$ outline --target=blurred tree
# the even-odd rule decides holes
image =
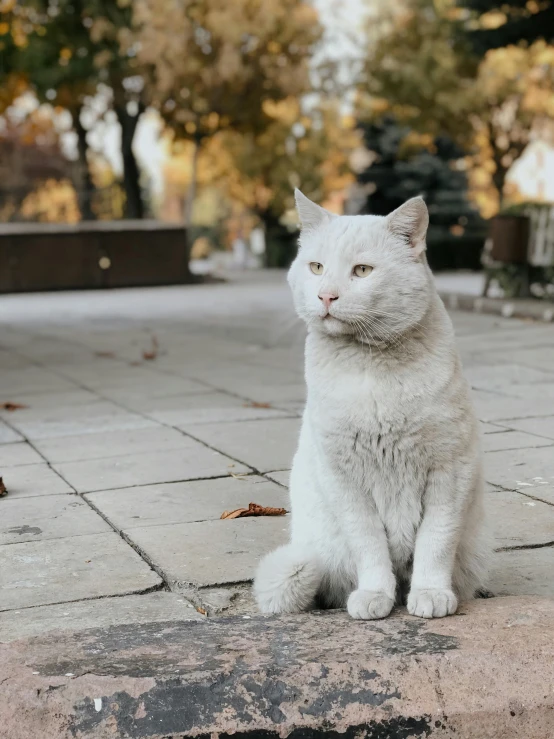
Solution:
[[[489,173],[498,203],[502,197],[507,171],[527,146],[534,121],[543,116],[550,115],[553,103],[554,61],[552,49],[540,42],[529,49],[513,47],[492,52],[481,62],[474,56],[467,40],[457,32],[460,11],[446,3],[447,12],[439,12],[432,0],[410,0],[403,10],[381,28],[373,50],[365,64],[361,78],[360,91],[371,96],[369,103],[360,97],[359,115],[370,119],[386,110],[416,129],[434,135],[445,134],[473,155],[476,162]]]
[[[76,220],[72,217],[79,214],[78,208],[72,206],[76,203],[75,192],[70,183],[74,174],[74,165],[66,159],[61,150],[60,139],[52,113],[43,107],[39,107],[24,117],[9,110],[5,113],[0,131],[0,221],[28,219],[33,220],[33,214],[38,218],[40,210],[41,219],[48,219],[54,213],[58,214],[61,220]],[[48,210],[47,194],[52,194],[52,209]],[[30,204],[41,202],[39,210]],[[39,190],[42,194],[38,200]]]
[[[266,104],[265,109],[272,122],[258,135],[228,137],[227,144],[234,166],[228,177],[230,193],[258,216],[265,228],[267,245],[266,255],[268,266],[286,266],[295,250],[296,233],[281,223],[283,215],[294,208],[293,189],[297,186],[314,201],[333,207],[327,200],[334,193],[342,194],[353,179],[349,164],[349,154],[359,143],[359,134],[354,130],[352,121],[341,114],[338,105],[328,101],[304,114],[297,100],[291,97],[278,103]]]
[[[554,42],[554,3],[550,0],[458,0],[458,7],[474,11],[469,24],[465,23],[471,43],[477,52],[483,56],[488,50],[526,42],[531,44],[540,39],[550,43]],[[473,19],[478,16],[477,24]]]
[[[179,137],[192,141],[194,145],[192,175],[185,219],[190,223],[195,192],[198,157],[201,145],[216,134],[226,130],[250,136],[250,146],[255,147],[256,138],[273,122],[267,104],[293,96],[299,96],[310,89],[309,62],[314,46],[320,38],[322,30],[315,10],[302,0],[193,0],[187,3],[177,3],[164,0],[135,0],[134,20],[138,43],[138,58],[147,70],[146,83],[149,98]]]
[[[134,135],[139,118],[144,109],[141,78],[137,76],[137,64],[133,36],[131,31],[132,11],[130,0],[30,0],[35,23],[24,50],[19,56],[19,66],[27,73],[40,100],[46,100],[63,107],[71,113],[78,143],[78,153],[82,171],[82,185],[83,195],[81,207],[84,218],[94,217],[91,205],[93,186],[88,158],[87,131],[83,124],[82,114],[86,98],[96,93],[101,82],[110,88],[112,96],[111,103],[121,127],[121,146],[124,186],[126,197],[125,215],[129,218],[142,218],[144,211],[139,180],[139,171],[132,147]]]
[[[16,4],[16,0],[3,0],[0,4],[0,116],[12,104],[15,99],[25,91],[27,87],[25,77],[17,68],[16,59],[20,50],[27,42],[27,31],[29,24],[27,14],[24,9]]]
[[[463,267],[477,269],[480,265],[479,257],[485,237],[484,222],[467,198],[468,182],[464,167],[464,151],[447,137],[415,134],[409,127],[400,124],[391,116],[384,116],[380,120],[362,125],[364,143],[370,155],[371,163],[358,174],[358,181],[369,193],[363,212],[379,215],[386,215],[410,198],[419,195],[424,197],[429,210],[430,224],[427,240],[429,262],[434,269]]]

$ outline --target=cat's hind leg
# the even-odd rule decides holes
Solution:
[[[314,606],[316,596],[323,577],[323,572],[316,558],[308,555],[303,551],[291,544],[280,547],[267,555],[261,560],[255,577],[253,589],[255,598],[261,612],[269,614],[290,613],[295,613],[308,610]]]

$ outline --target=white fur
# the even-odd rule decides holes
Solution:
[[[396,603],[406,599],[409,613],[423,617],[439,617],[455,613],[458,600],[471,598],[484,583],[488,550],[483,523],[483,490],[478,429],[456,349],[451,322],[436,292],[424,254],[427,210],[421,198],[413,199],[386,218],[373,216],[334,216],[297,193],[300,216],[304,224],[299,253],[288,274],[296,309],[307,325],[306,370],[308,397],[291,476],[292,531],[290,544],[268,555],[261,563],[253,586],[261,611],[275,613],[311,609],[315,598],[329,606],[347,606],[351,617],[365,619],[386,617]],[[368,277],[356,277],[352,269],[361,264],[374,267]],[[319,294],[338,295],[327,310]],[[323,274],[312,274],[310,262],[323,264]]]

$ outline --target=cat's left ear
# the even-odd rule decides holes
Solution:
[[[405,203],[387,216],[387,227],[390,232],[406,241],[413,248],[415,257],[420,255],[426,248],[425,240],[429,221],[428,209],[422,197],[418,196],[410,199]]]

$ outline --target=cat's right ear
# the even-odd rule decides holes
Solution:
[[[302,228],[304,231],[317,229],[320,226],[330,222],[335,216],[324,208],[314,203],[308,198],[297,188],[294,190],[296,206]]]
[[[429,216],[427,207],[422,197],[417,196],[410,199],[387,216],[386,220],[388,228],[390,232],[406,241],[413,249],[414,256],[419,257],[426,248],[425,240],[429,222]]]

